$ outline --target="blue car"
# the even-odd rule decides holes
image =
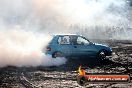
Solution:
[[[108,46],[102,44],[98,44],[90,42],[89,40],[84,37],[80,35],[74,34],[57,34],[59,35],[54,35],[52,39],[49,43],[46,49],[46,54],[52,55],[53,58],[60,57],[80,57],[84,56],[93,57],[98,57],[103,60],[106,56],[110,56],[112,53],[112,49]]]

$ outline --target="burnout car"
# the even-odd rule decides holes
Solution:
[[[57,34],[59,35],[54,35],[52,39],[49,43],[46,49],[46,54],[52,55],[53,58],[60,57],[80,57],[84,56],[93,57],[99,57],[102,61],[106,56],[110,56],[112,53],[112,49],[108,46],[101,44],[99,44],[93,43],[83,36],[75,34]]]

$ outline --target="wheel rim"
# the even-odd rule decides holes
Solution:
[[[60,52],[56,52],[54,55],[54,57],[62,57],[62,53]]]
[[[84,84],[85,83],[84,79],[80,79],[80,84]]]
[[[99,53],[99,57],[103,60],[106,56],[104,51],[102,51]]]
[[[80,85],[84,85],[86,81],[84,77],[83,76],[80,80]]]

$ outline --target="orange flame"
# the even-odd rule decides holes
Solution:
[[[85,75],[86,74],[84,69],[82,69],[82,65],[81,67],[80,65],[78,69],[79,75]]]

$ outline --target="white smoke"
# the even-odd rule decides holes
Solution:
[[[116,25],[120,23],[119,20],[122,21],[128,20],[126,19],[127,18],[122,16],[126,16],[125,14],[126,6],[126,2],[123,0],[67,0],[63,2],[63,8],[60,9],[61,12],[63,9],[63,13],[62,14],[66,17],[67,15],[67,18],[70,24],[75,24],[90,25],[94,26],[95,25]]]
[[[65,63],[67,59],[63,58],[57,58],[55,59],[50,56],[48,56],[44,54],[46,52],[42,49],[46,47],[51,38],[48,33],[53,28],[57,28],[56,23],[52,22],[54,19],[50,18],[54,15],[51,16],[52,12],[49,7],[49,9],[47,11],[49,10],[49,12],[46,12],[46,8],[44,11],[40,12],[40,8],[35,4],[37,4],[35,0],[11,0],[13,1],[7,0],[0,0],[0,12],[1,10],[0,19],[0,63],[0,67],[11,65],[16,66],[40,66],[38,65],[47,66],[57,66]],[[43,30],[45,31],[40,31]]]
[[[97,25],[106,25],[115,26],[119,25],[121,26],[122,24],[126,24],[130,21],[127,19],[128,13],[128,3],[127,5],[126,0],[36,0],[34,2],[34,4],[37,9],[37,13],[42,16],[43,14],[44,16],[44,20],[46,16],[46,18],[50,18],[57,19],[54,21],[59,22],[65,25],[77,24],[84,25],[92,26]]]
[[[38,65],[47,66],[57,66],[65,63],[65,58],[55,58],[57,59],[50,57],[52,56],[47,56],[43,53],[45,53],[44,49],[47,45],[50,40],[51,40],[51,36],[45,34],[45,35],[41,33],[36,33],[28,31],[22,30],[19,25],[15,27],[14,26],[12,30],[10,27],[10,30],[6,29],[1,29],[0,32],[0,67],[11,65],[12,66],[40,66]]]
[[[34,28],[34,26],[37,27],[38,30],[51,30],[54,32],[58,31],[60,32],[62,28],[65,29],[70,25],[76,25],[74,24],[82,25],[93,26],[98,25],[102,26],[106,25],[113,26],[126,26],[131,25],[131,20],[127,17],[132,14],[130,14],[129,7],[125,0],[11,0],[13,1],[7,0],[0,0],[0,11],[2,12],[0,15],[0,22],[3,22],[9,25],[15,24],[19,24],[24,26],[28,26]]]

